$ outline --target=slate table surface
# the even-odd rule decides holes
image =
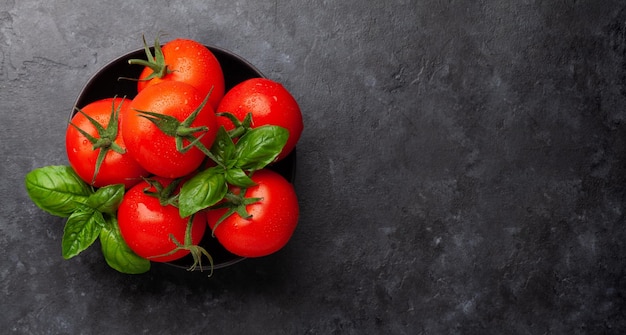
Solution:
[[[622,1],[436,1],[432,0],[244,1],[180,1],[0,0],[0,251],[0,328],[4,334],[599,334],[626,333],[625,305],[626,201],[626,4]],[[70,260],[61,259],[62,220],[40,210],[29,200],[22,181],[27,172],[40,166],[65,164],[64,139],[67,117],[82,86],[98,69],[117,56],[140,47],[142,33],[150,40],[159,32],[168,38],[185,37],[230,50],[249,60],[267,76],[284,84],[298,100],[304,115],[305,130],[298,146],[296,187],[301,208],[299,225],[289,245],[270,257],[250,259],[215,272],[212,277],[157,264],[145,275],[124,275],[107,267],[97,246]]]

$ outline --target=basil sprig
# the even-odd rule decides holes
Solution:
[[[212,157],[215,161],[216,165],[198,173],[182,186],[179,196],[179,210],[181,217],[186,217],[214,205],[223,199],[228,191],[229,186],[245,188],[255,185],[248,175],[263,168],[274,161],[282,150],[289,136],[289,131],[283,127],[272,125],[264,125],[254,128],[247,129],[235,142],[223,127],[219,129],[211,149]]]
[[[26,189],[33,202],[40,208],[56,216],[67,218],[62,239],[62,254],[65,259],[70,259],[88,248],[100,237],[103,254],[107,263],[113,268],[124,273],[142,273],[148,271],[150,267],[149,261],[136,255],[125,243],[119,231],[115,214],[124,194],[124,185],[120,184],[104,186],[95,191],[77,175],[70,166],[47,166],[30,171],[25,178]]]

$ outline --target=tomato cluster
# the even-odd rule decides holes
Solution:
[[[288,156],[294,148],[303,130],[302,115],[296,100],[280,83],[264,78],[247,79],[225,92],[225,79],[219,62],[210,49],[196,41],[177,38],[161,46],[157,38],[152,49],[145,44],[146,59],[133,59],[128,63],[145,67],[137,79],[137,94],[133,97],[111,97],[92,102],[77,110],[66,130],[66,150],[71,169],[39,169],[27,174],[26,185],[30,196],[38,206],[53,214],[69,217],[63,243],[65,257],[69,259],[100,236],[107,263],[121,272],[138,273],[146,270],[145,261],[169,262],[191,254],[196,265],[204,254],[211,260],[210,254],[198,245],[205,234],[211,233],[227,251],[242,257],[261,257],[276,252],[288,242],[296,227],[299,210],[297,197],[292,184],[281,175],[267,168]],[[62,195],[63,199],[51,204],[47,192]],[[66,207],[69,198],[78,205]],[[75,183],[80,178],[87,187]],[[68,228],[70,221],[80,222]]]

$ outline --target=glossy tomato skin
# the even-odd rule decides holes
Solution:
[[[129,188],[141,180],[141,177],[147,176],[148,172],[144,169],[128,154],[121,154],[109,149],[92,186],[99,187],[114,184],[124,184],[125,188]],[[76,173],[86,182],[92,184],[97,158],[101,149],[93,150],[93,144],[72,125],[68,125],[65,136],[66,151],[69,162]],[[120,107],[120,116],[127,113],[131,100],[122,98],[106,98],[91,103],[80,109],[106,128],[109,123],[112,109]],[[81,113],[76,113],[70,122],[94,137],[99,138],[98,133],[94,125]],[[126,147],[120,132],[122,122],[118,122],[118,129],[117,138],[113,141],[123,149]]]
[[[289,131],[289,139],[276,160],[280,160],[287,156],[295,147],[303,130],[303,123],[301,111],[297,102],[291,94],[281,83],[265,78],[252,78],[238,84],[227,92],[218,106],[216,112],[228,112],[234,114],[241,122],[248,113],[252,113],[253,123],[252,127],[256,127],[269,124],[284,127]],[[224,126],[227,131],[234,128],[233,124],[227,117],[218,117],[218,124]]]
[[[223,72],[220,63],[213,53],[205,46],[199,42],[187,39],[176,39],[166,43],[162,46],[162,50],[166,64],[171,72],[162,78],[155,78],[148,80],[143,80],[153,72],[148,66],[140,74],[137,88],[139,92],[145,88],[163,81],[178,81],[187,83],[195,87],[204,95],[211,93],[209,100],[210,105],[215,109],[224,94],[225,88],[225,82]]]
[[[170,238],[171,233],[179,243],[184,244],[188,218],[181,218],[177,208],[171,205],[161,206],[159,199],[144,193],[144,189],[155,190],[146,181],[142,181],[127,191],[118,209],[118,222],[121,234],[128,246],[139,256],[157,262],[169,262],[183,257],[189,254],[189,250],[180,250],[170,256],[154,257],[166,254],[177,247]],[[201,241],[207,226],[204,212],[199,212],[195,214],[192,226],[192,241],[195,246]],[[156,177],[155,179],[165,187],[173,180]]]
[[[292,184],[279,174],[273,171],[265,169],[257,171],[253,174],[252,179],[257,185],[246,189],[245,198],[262,198],[261,201],[246,206],[247,212],[253,216],[247,220],[235,213],[230,216],[215,227],[216,223],[226,210],[222,209],[208,210],[207,215],[208,224],[211,229],[215,228],[214,233],[219,242],[231,253],[244,257],[259,257],[269,255],[283,248],[288,242],[296,228],[299,214],[299,208],[296,194]]]
[[[141,117],[139,111],[147,111],[172,116],[182,122],[200,106],[204,98],[202,94],[192,86],[181,82],[167,81],[144,88],[133,100],[129,107],[129,111],[124,115],[122,131],[123,138],[129,152],[141,166],[153,174],[168,178],[175,178],[187,175],[199,167],[206,155],[195,147],[184,153],[177,150],[175,138],[166,134],[148,119]],[[205,147],[210,148],[217,134],[216,116],[211,106],[207,103],[190,126],[207,126],[209,130],[203,136],[200,141]],[[200,132],[193,135],[199,138]],[[189,143],[185,141],[185,146]]]

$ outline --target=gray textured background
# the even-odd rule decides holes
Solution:
[[[626,142],[626,4],[622,1],[419,1],[415,0],[261,1],[182,1],[0,0],[0,251],[0,329],[9,334],[253,334],[617,334],[626,332],[625,212]],[[60,255],[63,221],[43,213],[30,202],[23,187],[24,174],[35,167],[66,163],[63,144],[66,118],[79,91],[91,75],[111,59],[140,47],[142,33],[150,39],[158,32],[189,38],[235,51],[289,89],[301,104],[306,128],[299,144],[296,186],[301,202],[301,222],[291,242],[280,253],[217,271],[213,277],[157,265],[147,275],[125,276],[108,268],[96,247],[67,262]]]

